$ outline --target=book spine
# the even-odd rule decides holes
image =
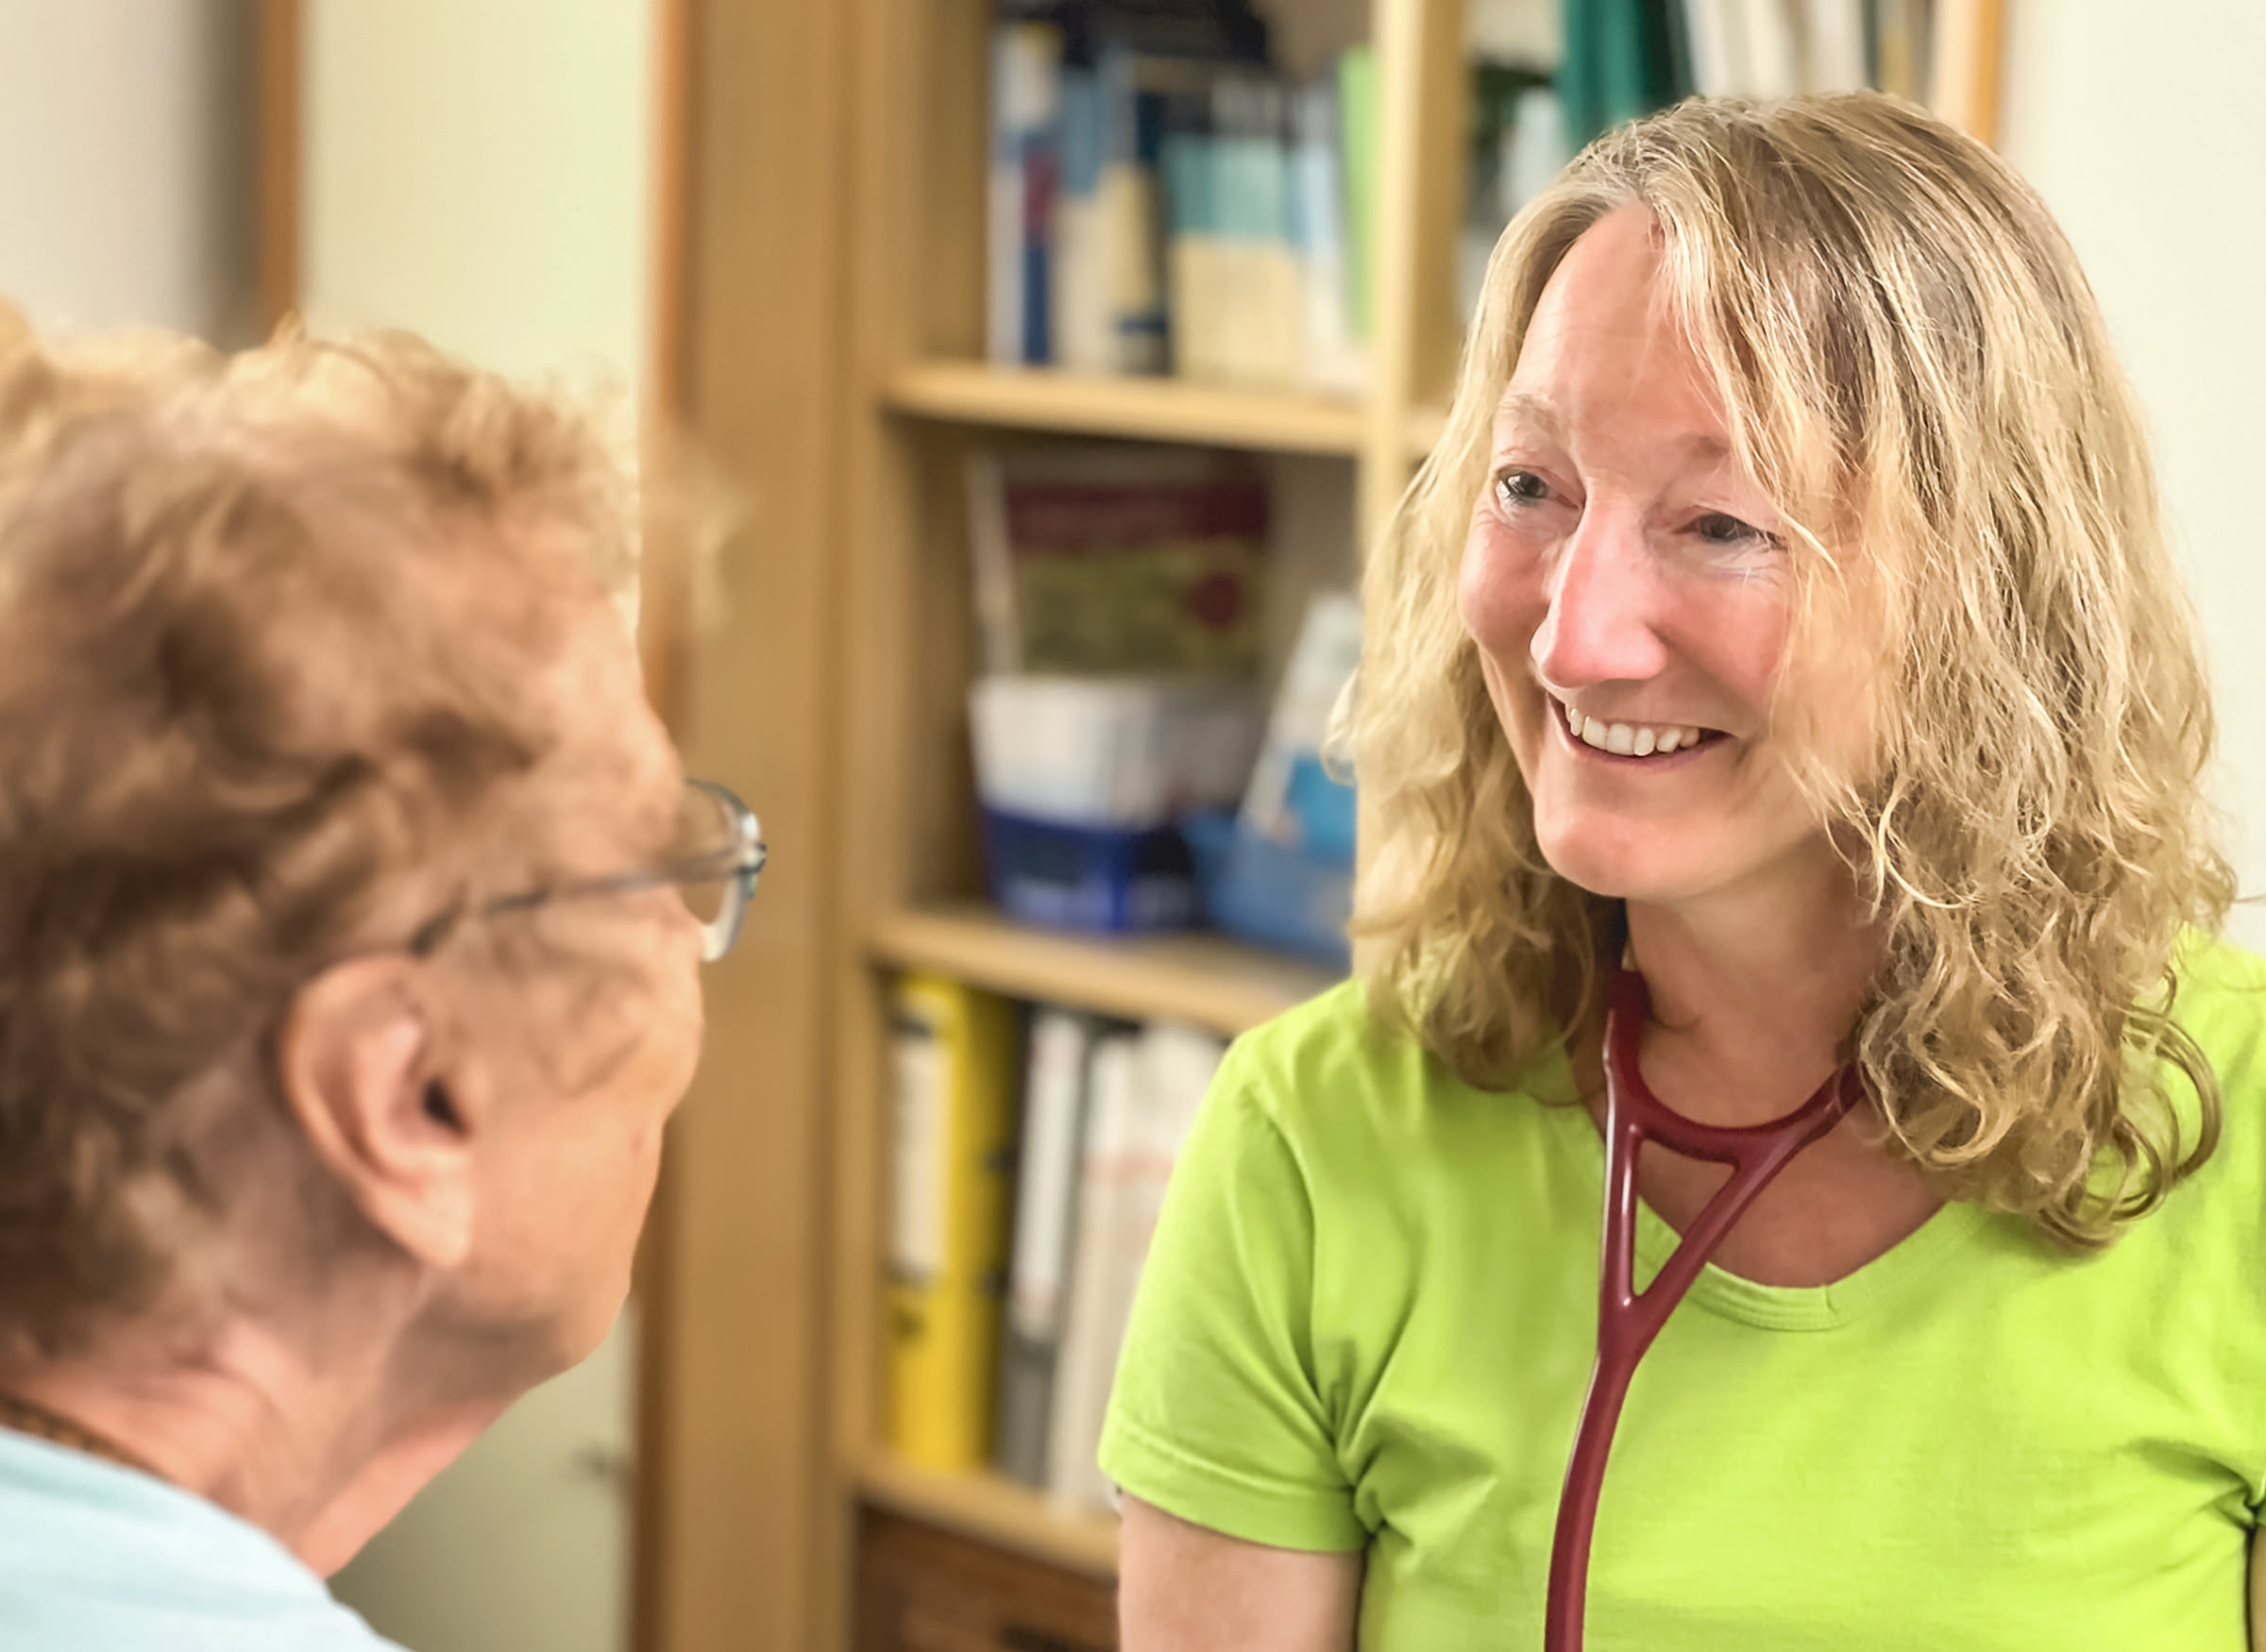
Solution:
[[[1366,382],[1365,362],[1352,329],[1347,292],[1345,230],[1338,130],[1337,89],[1333,80],[1322,80],[1298,89],[1294,105],[1294,141],[1293,167],[1295,239],[1299,250],[1303,366],[1307,382],[1317,389],[1360,395]]]
[[[1378,65],[1373,49],[1365,45],[1349,48],[1339,59],[1341,175],[1344,181],[1344,224],[1348,254],[1346,261],[1348,305],[1355,337],[1366,345],[1374,339],[1373,298],[1376,275],[1376,214],[1378,148],[1380,143]]]
[[[1005,363],[1042,364],[1052,359],[1052,259],[1058,158],[1063,39],[1059,25],[1049,21],[1013,20],[1001,23],[994,30],[992,60],[992,161],[989,209],[989,350],[992,360]]]
[[[1014,1074],[1014,1013],[1009,1002],[941,976],[910,975],[897,985],[892,1015],[892,1197],[889,1224],[887,1349],[888,1438],[890,1448],[910,1463],[945,1473],[975,1468],[989,1459],[1006,1249]]]
[[[1804,90],[1824,93],[1860,89],[1868,84],[1867,40],[1864,0],[1804,0]]]
[[[1055,359],[1063,366],[1080,372],[1104,373],[1115,370],[1116,354],[1104,259],[1102,204],[1100,190],[1104,112],[1099,79],[1091,69],[1065,68],[1061,77],[1058,187],[1055,205],[1052,319]]]
[[[1058,1367],[1056,1407],[1049,1441],[1048,1494],[1059,1503],[1077,1508],[1108,1507],[1113,1494],[1096,1461],[1102,1426],[1132,1305],[1175,1163],[1225,1052],[1218,1039],[1199,1029],[1160,1021],[1134,1033],[1108,1033],[1094,1043],[1090,1070],[1090,1104],[1070,1318]]]
[[[1045,1485],[1049,1422],[1067,1300],[1088,1059],[1095,1023],[1066,1009],[1041,1008],[1033,1017],[1030,1029],[1010,1273],[1003,1337],[994,1464],[1008,1476],[1039,1489]]]
[[[1733,96],[1744,93],[1748,79],[1741,10],[1743,0],[1683,0],[1689,60],[1696,93],[1705,96]]]
[[[1249,276],[1243,334],[1248,341],[1243,375],[1245,381],[1271,388],[1289,388],[1302,378],[1303,336],[1299,259],[1292,213],[1293,188],[1284,88],[1270,78],[1251,85],[1240,149],[1243,211],[1246,214]]]
[[[1135,1219],[1130,1183],[1139,1138],[1136,1037],[1131,1032],[1110,1032],[1095,1040],[1089,1064],[1089,1104],[1081,1150],[1070,1296],[1049,1420],[1046,1480],[1049,1497],[1068,1507],[1089,1508],[1108,1503],[1108,1490],[1095,1460],[1115,1365],[1130,1306],[1135,1261],[1130,1253],[1130,1225]]]
[[[1161,374],[1168,368],[1164,208],[1160,168],[1164,103],[1162,95],[1137,83],[1133,58],[1123,52],[1105,53],[1098,71],[1103,137],[1101,170],[1097,187],[1101,276],[1116,370],[1132,374]]]
[[[1744,0],[1743,30],[1748,57],[1749,92],[1755,97],[1774,99],[1795,95],[1802,87],[1802,62],[1792,0]]]
[[[1208,98],[1203,93],[1176,93],[1167,98],[1161,149],[1168,223],[1167,260],[1172,372],[1192,379],[1218,378],[1222,361],[1216,310],[1220,296],[1216,158]]]

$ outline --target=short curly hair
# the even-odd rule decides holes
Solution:
[[[399,333],[318,343],[289,327],[265,346],[232,358],[160,335],[51,348],[0,306],[0,1355],[54,1354],[98,1322],[153,1305],[225,1195],[187,1143],[182,1098],[204,1077],[258,1047],[298,985],[359,936],[390,876],[431,851],[551,749],[559,707],[531,686],[566,601],[622,595],[635,564],[637,515],[632,469],[606,421],[575,398],[517,389]],[[519,868],[462,868],[463,897]],[[450,602],[482,578],[510,596]]]
[[[1875,772],[1801,776],[1871,903],[1886,949],[1855,1040],[1867,1082],[1911,1156],[1950,1194],[2025,1216],[2065,1244],[2092,1247],[2153,1206],[2213,1151],[2222,1109],[2215,1074],[2173,1014],[2183,930],[2221,925],[2234,886],[2201,782],[2213,744],[2213,716],[2191,610],[2164,543],[2142,424],[2074,255],[2036,194],[1989,150],[1910,105],[1872,93],[1767,103],[1697,99],[1598,139],[1510,226],[1495,253],[1445,436],[1408,494],[1366,577],[1368,632],[1354,744],[1373,831],[1357,915],[1375,1004],[1469,1080],[1500,1087],[1596,1008],[1599,954],[1616,914],[1555,874],[1538,852],[1530,803],[1457,611],[1458,564],[1487,465],[1491,422],[1545,287],[1579,236],[1613,210],[1640,205],[1658,226],[1672,304],[1723,403],[1735,453],[1797,529],[1797,655],[1827,646],[1814,616],[1865,590],[1889,661]],[[1802,744],[1804,707],[1789,695],[1774,710]],[[2174,1107],[2167,1068],[2194,1088],[2192,1112]]]

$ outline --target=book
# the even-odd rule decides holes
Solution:
[[[1292,235],[1287,107],[1283,86],[1268,76],[1224,73],[1211,85],[1211,149],[1214,237],[1217,248],[1216,349],[1210,375],[1227,382],[1264,388],[1289,388],[1303,377],[1303,314],[1297,250]]]
[[[1232,676],[1257,669],[1269,509],[1265,474],[1244,457],[1187,448],[1093,443],[977,450],[966,465],[975,602],[987,675],[1195,673]]]
[[[1565,9],[1564,55],[1557,77],[1557,90],[1565,109],[1569,142],[1583,143],[1603,131],[1671,104],[1682,93],[1687,42],[1674,16],[1674,0],[1588,0]]]
[[[1748,94],[1770,100],[1791,96],[1804,90],[1802,51],[1794,10],[1797,0],[1735,0],[1744,6],[1743,29],[1747,55]]]
[[[1100,76],[1091,68],[1065,66],[1060,76],[1058,163],[1053,222],[1053,256],[1048,269],[1053,282],[1050,314],[1054,360],[1063,367],[1078,372],[1108,373],[1119,371],[1120,362],[1110,288],[1105,266],[1110,254],[1101,185],[1107,115]]]
[[[1367,356],[1354,329],[1349,293],[1349,247],[1344,207],[1344,181],[1338,84],[1327,76],[1298,88],[1293,95],[1292,233],[1299,262],[1302,331],[1301,350],[1305,380],[1313,388],[1346,395],[1361,395],[1368,380]]]
[[[1331,773],[1332,734],[1361,662],[1361,616],[1359,597],[1347,591],[1324,591],[1312,597],[1280,684],[1241,812],[1241,825],[1257,835],[1350,867],[1353,857],[1354,809],[1351,791]]]
[[[1378,64],[1373,48],[1360,44],[1342,53],[1336,65],[1346,260],[1347,305],[1354,337],[1364,345],[1374,340],[1374,295],[1376,277],[1376,222],[1380,126],[1380,92]]]
[[[1746,42],[1744,0],[1683,0],[1688,56],[1694,90],[1703,96],[1734,96],[1746,94],[1750,82]]]
[[[942,1472],[965,1471],[989,1461],[1008,1232],[1011,1135],[1016,1079],[1016,1014],[1010,1002],[943,976],[914,972],[898,980],[891,1001],[890,1167],[886,1330],[887,1439],[891,1450],[909,1463]]]
[[[1087,1127],[1080,1159],[1077,1217],[1069,1309],[1058,1355],[1048,1445],[1047,1491],[1051,1499],[1068,1508],[1090,1509],[1109,1507],[1113,1492],[1096,1463],[1101,1432],[1132,1303],[1175,1161],[1225,1053],[1222,1042],[1202,1029],[1158,1021],[1135,1032],[1110,1032],[1095,1041],[1090,1059]]]
[[[1091,1017],[1057,1007],[1038,1006],[1030,1019],[1023,1092],[1010,1268],[1001,1348],[993,1464],[1005,1475],[1039,1490],[1046,1481],[1048,1439],[1057,1365],[1067,1304],[1089,1058],[1101,1023]]]
[[[995,25],[991,45],[990,163],[988,194],[988,347],[990,360],[1003,364],[1043,363],[1052,359],[1050,260],[1053,241],[1063,45],[1061,26],[1052,19],[1009,16]]]
[[[1130,374],[1161,374],[1168,368],[1164,221],[1160,166],[1164,109],[1163,94],[1143,76],[1143,59],[1125,49],[1104,50],[1095,70],[1101,143],[1096,188],[1096,252],[1092,276],[1102,284],[1101,304],[1110,334],[1114,370]]]
[[[1930,58],[1932,9],[1929,0],[1871,0],[1871,64],[1874,83],[1880,90],[1918,102],[1927,102],[1930,91]]]
[[[1802,42],[1804,91],[1823,93],[1861,89],[1869,84],[1865,0],[1804,0]]]
[[[1564,113],[1547,74],[1529,64],[1479,59],[1470,72],[1470,141],[1463,217],[1459,228],[1457,257],[1460,312],[1468,318],[1476,312],[1492,256],[1505,228],[1530,198],[1552,180],[1564,163]]]
[[[1160,154],[1165,205],[1168,329],[1171,370],[1175,376],[1205,380],[1221,377],[1226,349],[1221,309],[1227,275],[1222,248],[1217,159],[1211,129],[1212,110],[1209,90],[1182,89],[1167,93],[1162,104]]]

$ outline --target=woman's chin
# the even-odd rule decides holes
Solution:
[[[1670,899],[1690,881],[1690,872],[1666,847],[1600,842],[1598,834],[1564,834],[1560,841],[1544,840],[1540,845],[1545,861],[1557,875],[1594,897],[1625,901],[1658,901]]]

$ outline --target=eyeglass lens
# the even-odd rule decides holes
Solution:
[[[702,787],[687,787],[681,806],[675,851],[680,865],[721,854],[736,843],[737,822],[724,801]],[[727,914],[734,891],[734,875],[726,871],[715,878],[684,883],[680,886],[684,901],[697,920],[705,925],[714,925]]]

